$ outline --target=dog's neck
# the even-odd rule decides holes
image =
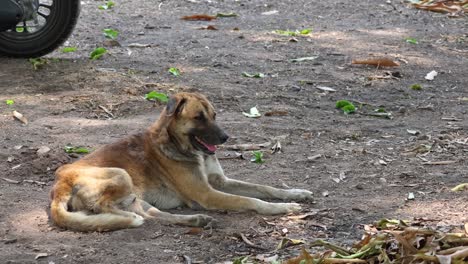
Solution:
[[[157,122],[156,122],[150,127],[148,129],[145,136],[150,147],[152,151],[158,152],[162,154],[168,158],[174,160],[194,162],[199,162],[202,155],[188,151],[182,148],[177,139],[178,138],[173,137],[169,131],[169,117],[165,116],[165,111],[163,111],[160,116]]]

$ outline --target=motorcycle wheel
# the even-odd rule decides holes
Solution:
[[[15,57],[21,57],[28,58],[41,56],[51,52],[63,43],[69,36],[72,32],[77,22],[80,11],[80,0],[39,0],[40,4],[37,12],[38,16],[38,23],[31,21],[22,22],[14,29],[4,32],[0,32],[0,54]]]

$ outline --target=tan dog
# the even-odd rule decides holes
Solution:
[[[259,200],[263,198],[275,198],[285,200],[297,200],[312,199],[312,193],[306,190],[293,189],[285,190],[226,178],[215,154],[216,146],[225,142],[229,138],[215,122],[216,113],[212,105],[203,95],[192,93],[179,93],[172,97],[156,122],[143,133],[131,136],[101,148],[77,162],[60,167],[56,172],[56,180],[51,193],[51,218],[57,226],[80,231],[105,231],[139,226],[143,224],[144,219],[154,218],[170,223],[194,226],[204,226],[213,219],[206,215],[178,215],[162,212],[157,209],[168,209],[186,205],[191,206],[198,204],[207,209],[217,209],[241,211],[250,210],[269,215],[293,212],[301,209],[300,205],[293,203],[272,203]]]

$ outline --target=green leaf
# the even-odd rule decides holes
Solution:
[[[243,116],[244,115],[250,118],[257,118],[261,116],[260,112],[258,111],[257,107],[254,107],[250,108],[250,109],[249,113],[243,112]]]
[[[418,84],[414,84],[409,87],[413,90],[422,90],[422,85]]]
[[[266,76],[262,73],[258,73],[252,74],[245,72],[244,73],[243,71],[242,76],[252,78],[263,78]]]
[[[225,17],[235,17],[239,16],[235,13],[233,12],[229,12],[231,13],[218,13],[217,12],[216,17],[222,17],[220,18]]]
[[[107,53],[107,49],[102,47],[99,47],[97,48],[91,52],[90,57],[91,60],[96,60],[103,56],[103,55]]]
[[[345,106],[347,105],[351,105],[352,103],[346,100],[340,100],[336,102],[336,108],[341,109]]]
[[[30,58],[29,61],[32,65],[34,70],[38,70],[40,68],[44,65],[48,63],[48,60],[44,58]]]
[[[65,47],[62,49],[62,53],[67,53],[74,52],[78,49],[75,47]]]
[[[407,38],[405,39],[407,43],[414,44],[418,44],[418,40],[414,38]]]
[[[400,226],[403,227],[407,227],[408,225],[408,223],[407,222],[403,220],[393,219],[382,219],[373,224],[378,229],[385,229],[392,228]]]
[[[242,256],[244,257],[239,257],[234,259],[232,263],[233,264],[246,264],[248,260],[249,256]]]
[[[259,151],[252,151],[253,157],[251,158],[251,162],[257,163],[260,164],[266,162],[263,159],[263,152]]]
[[[118,36],[119,32],[116,30],[107,28],[103,30],[104,36],[107,38],[114,39]]]
[[[273,32],[280,35],[291,36],[307,35],[310,34],[312,31],[312,29],[304,29],[300,30],[296,30],[294,31],[286,30],[276,30]]]
[[[352,103],[346,100],[340,100],[336,102],[336,108],[341,109],[345,114],[349,114],[355,112],[356,108]]]
[[[24,32],[24,27],[16,27],[16,32],[20,33]]]
[[[86,154],[90,152],[87,148],[83,147],[76,147],[68,145],[64,147],[65,152],[68,153],[69,153]]]
[[[107,10],[112,8],[116,5],[115,4],[113,1],[109,1],[105,3],[105,4],[98,7],[101,10]]]
[[[274,32],[277,34],[281,35],[290,36],[296,36],[296,32],[295,31],[285,30],[275,30]]]
[[[346,114],[349,114],[354,113],[356,109],[354,105],[352,104],[348,105],[347,105],[340,109]]]
[[[155,91],[151,91],[145,95],[145,99],[148,100],[158,100],[165,103],[168,102],[169,99],[167,95],[163,93],[159,93]]]
[[[178,68],[172,67],[170,68],[169,68],[168,72],[175,76],[180,76],[180,70]]]
[[[382,107],[380,107],[376,109],[375,108],[374,112],[381,113],[387,113],[387,111]]]
[[[15,103],[14,100],[10,99],[7,99],[5,102],[6,104],[11,106],[12,105]]]

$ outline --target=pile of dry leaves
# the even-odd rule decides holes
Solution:
[[[460,228],[453,229],[449,232],[444,232],[431,228],[423,227],[414,222],[410,227],[407,222],[399,220],[392,220],[384,219],[372,225],[365,225],[365,234],[360,242],[354,245],[350,250],[321,240],[315,242],[310,245],[312,247],[320,246],[326,249],[324,252],[312,254],[303,248],[300,256],[288,260],[282,263],[291,264],[319,264],[342,263],[399,263],[403,264],[408,263],[426,263],[457,264],[468,263],[468,222],[464,227],[464,231]]]
[[[444,13],[448,13],[452,16],[460,16],[464,14],[464,13],[468,13],[468,0],[410,0],[411,4],[416,8],[436,12]]]

